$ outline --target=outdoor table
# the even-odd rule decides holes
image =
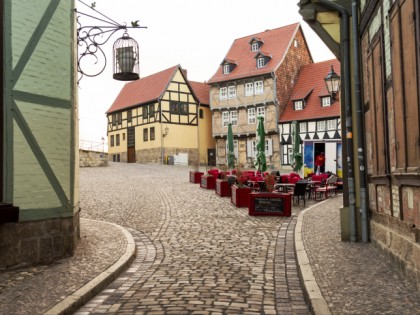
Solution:
[[[288,188],[294,188],[295,184],[291,183],[278,183],[274,185],[274,188],[279,190],[280,191],[284,193],[287,193]]]

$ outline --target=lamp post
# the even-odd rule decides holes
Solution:
[[[333,65],[331,65],[331,67],[330,71],[324,79],[327,89],[331,97],[332,103],[336,100],[336,95],[339,91],[340,87],[340,76],[338,76],[335,72],[333,68]]]

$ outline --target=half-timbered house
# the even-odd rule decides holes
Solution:
[[[279,131],[280,129],[282,169],[292,168],[293,162],[293,146],[292,124],[295,120],[299,125],[300,136],[302,144],[301,152],[303,153],[303,174],[305,176],[316,171],[314,165],[315,157],[323,151],[325,154],[325,171],[330,171],[342,177],[341,140],[341,120],[340,116],[341,110],[339,94],[331,96],[326,87],[324,79],[332,67],[336,71],[340,74],[340,63],[335,59],[312,64],[304,65],[301,69],[287,106],[283,114],[280,118]]]
[[[211,118],[208,101],[208,86],[203,83],[188,81],[186,71],[178,65],[125,85],[107,112],[108,126],[108,151],[110,160],[120,162],[187,164],[207,164],[213,155],[214,147],[214,141],[211,135]]]
[[[213,115],[212,130],[216,141],[217,163],[226,163],[226,144],[228,124],[232,124],[234,138],[235,154],[238,162],[252,167],[256,152],[255,147],[257,120],[257,116],[263,116],[266,135],[266,148],[267,164],[278,168],[280,164],[280,144],[278,130],[278,119],[283,113],[301,66],[313,62],[303,33],[299,23],[290,25],[252,35],[246,36],[235,40],[216,72],[208,82],[210,86],[210,107]]]

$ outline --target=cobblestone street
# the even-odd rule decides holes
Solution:
[[[137,242],[137,257],[128,271],[99,295],[80,310],[78,314],[114,312],[125,314],[159,313],[176,314],[235,314],[308,314],[297,272],[293,243],[293,234],[296,217],[250,217],[247,208],[237,208],[230,202],[230,198],[221,198],[212,190],[206,190],[188,182],[188,167],[129,164],[112,164],[111,167],[98,169],[82,169],[81,182],[82,217],[112,222],[128,228]]]

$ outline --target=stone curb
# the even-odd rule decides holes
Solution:
[[[121,226],[108,222],[100,221],[100,222],[109,224],[119,228],[124,235],[127,241],[126,251],[115,263],[75,292],[70,295],[43,314],[46,315],[63,315],[72,314],[85,304],[104,289],[108,285],[113,281],[124,271],[130,266],[136,254],[136,248],[134,239],[131,234],[131,233]],[[91,221],[97,221],[95,220],[88,220]],[[82,219],[87,220],[89,219]]]
[[[313,274],[312,268],[305,250],[302,237],[302,228],[303,216],[305,212],[323,204],[329,200],[325,200],[300,212],[298,216],[295,231],[295,248],[299,271],[300,275],[303,285],[307,301],[311,310],[313,314],[326,315],[330,315],[332,314],[325,299],[324,298]]]

